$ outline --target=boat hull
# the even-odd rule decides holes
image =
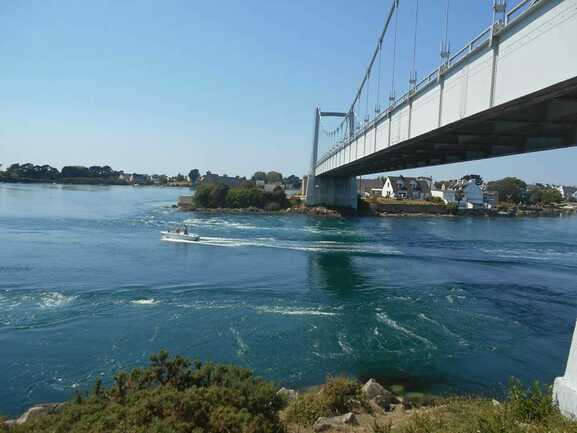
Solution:
[[[170,232],[161,232],[161,239],[164,240],[174,240],[183,241],[196,242],[200,240],[200,236],[193,234],[181,234]]]

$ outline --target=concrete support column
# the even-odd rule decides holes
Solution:
[[[307,199],[307,206],[321,206],[344,208],[357,209],[357,184],[356,177],[313,176],[315,177],[309,177]]]
[[[554,383],[553,394],[553,400],[557,403],[562,414],[567,417],[577,419],[577,330],[576,328],[573,338],[565,375],[556,379]]]

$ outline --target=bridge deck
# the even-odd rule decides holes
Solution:
[[[330,170],[326,174],[334,176],[351,176],[468,161],[517,154],[570,147],[577,145],[577,78],[575,78],[451,124],[418,137],[381,150]]]
[[[577,58],[574,45],[577,40],[577,0],[541,0],[536,3],[523,1],[524,8],[517,8],[508,15],[506,24],[497,31],[495,39],[491,37],[491,29],[485,31],[450,59],[449,63],[425,78],[414,90],[398,100],[381,116],[365,126],[354,138],[323,156],[316,164],[316,176],[350,176],[465,161],[544,150],[567,147],[577,144]]]

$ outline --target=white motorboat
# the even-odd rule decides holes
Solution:
[[[201,238],[197,234],[180,232],[166,231],[161,231],[161,240],[180,241],[198,242]]]

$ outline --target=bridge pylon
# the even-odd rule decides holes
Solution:
[[[306,202],[307,206],[323,206],[341,208],[350,208],[356,210],[358,201],[357,194],[357,186],[356,177],[342,177],[325,175],[321,176],[316,176],[316,169],[318,161],[318,153],[320,126],[321,118],[326,117],[334,117],[349,118],[349,122],[354,122],[349,114],[336,112],[322,112],[318,106],[314,114],[314,130],[313,134],[311,166],[306,184]]]

